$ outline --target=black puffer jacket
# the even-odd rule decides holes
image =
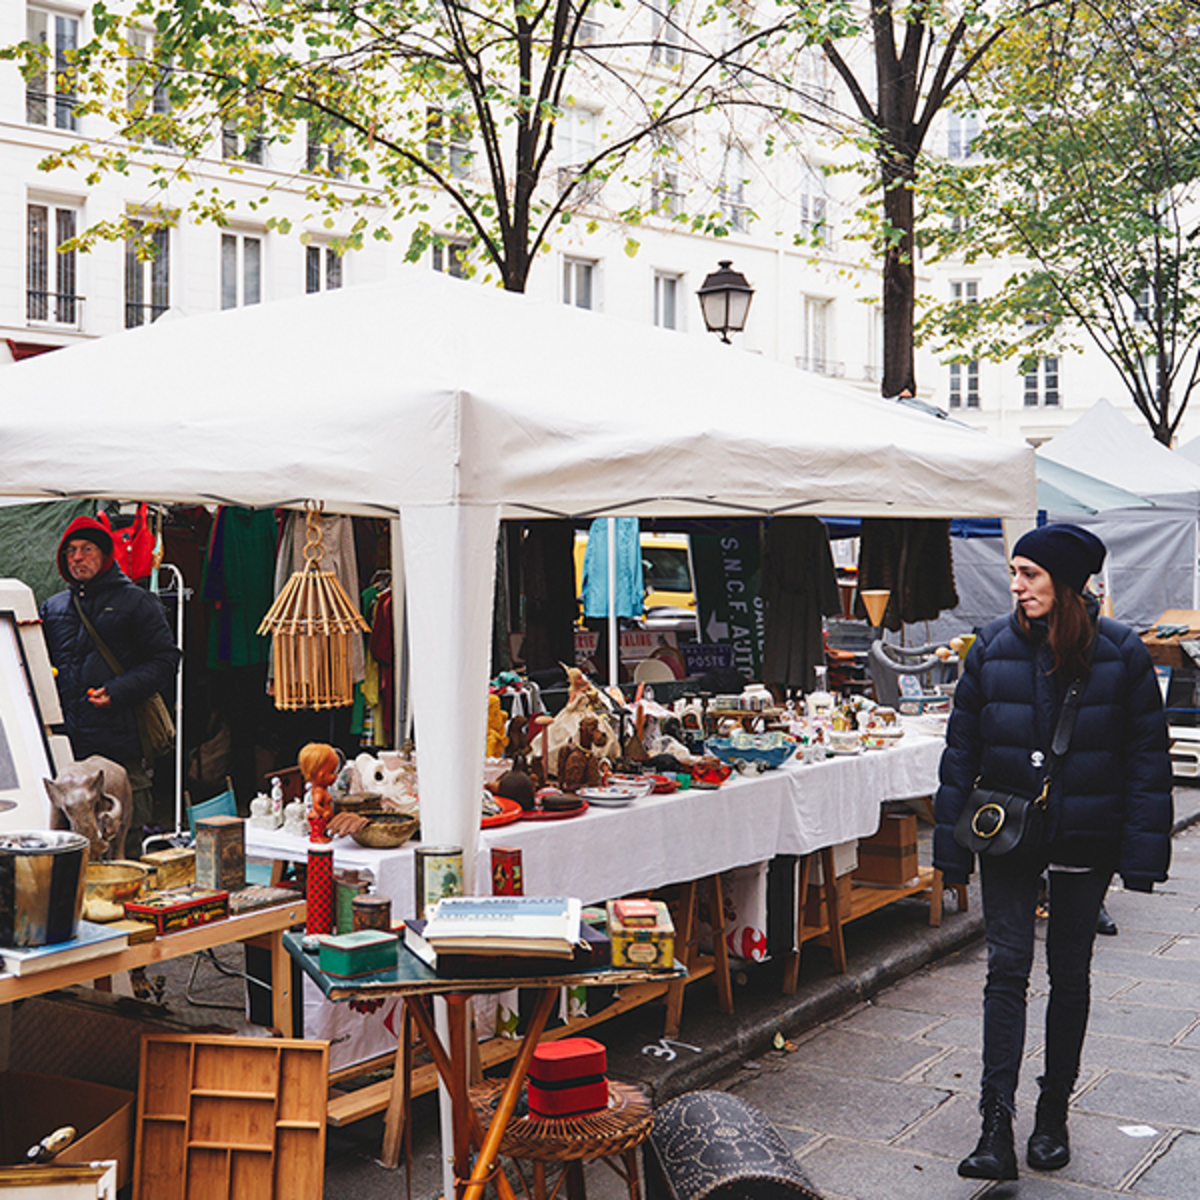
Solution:
[[[51,661],[57,670],[57,686],[69,738],[77,760],[97,753],[125,763],[142,757],[134,706],[154,693],[169,690],[181,657],[159,599],[134,583],[115,564],[87,583],[72,582],[67,590],[50,597],[40,608]],[[89,620],[124,670],[119,676],[109,667],[84,626],[71,598],[76,593]],[[87,689],[104,686],[113,702],[109,708],[97,708],[87,700]]]
[[[1167,878],[1173,811],[1166,725],[1158,683],[1147,649],[1132,630],[1116,621],[1099,617],[1090,674],[1083,689],[1071,744],[1050,789],[1048,819],[1050,862],[1117,870],[1130,889],[1146,891]],[[963,881],[973,868],[973,855],[956,844],[952,831],[977,777],[988,786],[1036,796],[1040,789],[1067,682],[1051,674],[1052,660],[1043,625],[1024,633],[1014,613],[986,625],[968,652],[956,693],[940,768],[933,861],[951,881]]]

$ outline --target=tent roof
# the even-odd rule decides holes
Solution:
[[[392,281],[155,324],[7,367],[0,420],[0,491],[27,496],[61,494],[273,506],[320,498],[330,512],[395,512],[400,505],[500,505],[505,516],[625,514],[680,516],[764,511],[909,516],[1029,516],[1036,506],[1032,452],[720,344],[474,285],[414,267]]]
[[[1037,456],[1092,475],[1105,482],[1151,499],[1160,506],[1200,508],[1200,467],[1156,441],[1144,427],[1140,428],[1124,416],[1107,400],[1100,399],[1063,432],[1039,448]]]

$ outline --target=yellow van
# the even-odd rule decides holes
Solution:
[[[646,591],[643,616],[647,623],[659,628],[659,621],[666,620],[695,628],[696,603],[690,556],[689,538],[687,534],[640,532],[643,572],[643,581]],[[582,595],[583,566],[588,537],[585,531],[576,531],[574,550],[577,597]]]

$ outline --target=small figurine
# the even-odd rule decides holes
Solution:
[[[506,723],[507,719],[501,704],[499,696],[493,693],[488,696],[488,712],[486,746],[486,755],[490,758],[499,758],[504,754],[507,737]]]
[[[279,823],[275,818],[271,797],[260,793],[250,801],[250,816],[248,820],[248,825],[253,827],[273,830],[279,827]]]
[[[298,798],[287,804],[284,810],[284,822],[283,829],[284,833],[307,839],[309,832],[309,828],[305,813],[304,801]]]
[[[272,778],[270,795],[271,807],[271,813],[275,821],[275,827],[279,827],[283,823],[284,817],[284,794],[281,779],[277,776]]]
[[[328,789],[336,777],[341,765],[338,753],[332,746],[322,743],[309,743],[300,750],[298,761],[302,775],[311,784],[312,808],[309,820],[309,841],[320,844],[328,843],[330,839],[326,827],[333,816],[332,802]]]

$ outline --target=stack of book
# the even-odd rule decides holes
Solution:
[[[581,923],[579,899],[563,897],[498,896],[494,897],[451,897],[438,902],[427,921],[407,920],[403,937],[409,950],[444,976],[463,978],[525,976],[586,970],[609,965],[609,938]]]
[[[127,932],[81,919],[77,924],[76,937],[67,941],[34,947],[0,947],[0,958],[4,973],[22,976],[112,954],[126,948],[129,941]],[[104,970],[98,970],[98,974],[104,974]]]

